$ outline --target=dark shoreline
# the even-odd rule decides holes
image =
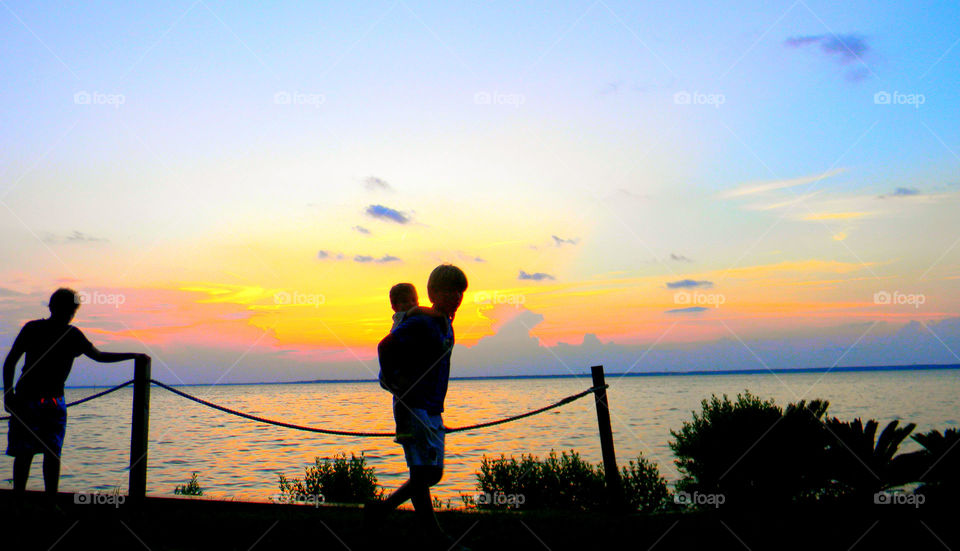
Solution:
[[[796,374],[838,372],[888,372],[911,371],[960,370],[960,364],[915,364],[909,365],[863,366],[765,369],[727,370],[670,371],[638,372],[621,373],[617,372],[607,372],[606,377],[664,377],[689,376],[756,375]],[[219,383],[215,385],[204,383],[170,384],[176,387],[212,386],[252,386],[275,385],[317,384],[378,383],[377,379],[317,379],[311,380],[233,383]],[[451,380],[467,381],[484,380],[563,379],[591,378],[589,371],[581,374],[523,375],[478,376],[455,377],[451,376]],[[107,388],[112,385],[82,385],[65,387],[71,389],[84,389]]]
[[[440,511],[437,518],[447,532],[473,550],[537,549],[586,551],[616,549],[795,549],[799,550],[900,549],[928,549],[959,548],[954,508],[857,505],[794,506],[774,509],[759,504],[752,510],[729,511],[723,509],[653,514],[610,512],[480,512]],[[355,506],[312,506],[151,497],[138,507],[74,503],[74,494],[60,493],[54,510],[39,492],[28,492],[23,501],[17,504],[10,490],[0,490],[0,517],[4,520],[4,549],[79,549],[88,548],[165,550],[252,549],[415,549],[427,551],[410,511],[397,511],[377,530],[363,530],[361,509]]]

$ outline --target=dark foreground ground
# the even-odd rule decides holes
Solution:
[[[657,549],[800,549],[811,551],[830,549],[960,549],[960,521],[955,508],[935,510],[905,506],[882,505],[856,510],[848,508],[797,508],[734,513],[721,511],[643,515],[610,514],[440,512],[440,522],[452,537],[461,537],[460,543],[476,550],[528,549],[532,550]],[[299,505],[280,505],[188,499],[148,498],[141,508],[103,504],[74,504],[74,494],[61,494],[55,509],[40,494],[30,493],[17,505],[10,491],[0,491],[0,550],[37,549],[41,550],[112,549],[182,550],[317,549],[425,549],[412,528],[412,512],[396,512],[379,531],[363,532],[361,508]]]

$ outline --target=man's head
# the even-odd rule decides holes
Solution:
[[[399,283],[392,287],[389,294],[391,305],[395,312],[407,311],[418,305],[418,297],[415,286],[410,283]]]
[[[436,267],[431,273],[428,280],[428,295],[435,309],[452,318],[462,302],[463,294],[468,286],[467,278],[461,269],[450,264],[443,264]]]
[[[79,295],[73,290],[68,288],[58,288],[51,296],[49,302],[49,307],[51,314],[51,318],[67,322],[71,321],[80,305]]]

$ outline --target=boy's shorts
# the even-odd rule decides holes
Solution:
[[[53,453],[59,458],[64,440],[67,414],[64,396],[50,398],[17,400],[9,421],[8,442],[6,454],[14,457],[26,455],[30,456],[40,453],[46,454]]]
[[[445,429],[441,414],[429,414],[426,410],[419,408],[410,408],[401,403],[395,403],[394,411],[398,434],[396,439],[403,447],[405,457],[408,467],[419,466],[443,466],[445,438]]]

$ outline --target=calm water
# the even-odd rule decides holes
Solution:
[[[842,419],[873,418],[885,423],[894,419],[917,423],[919,431],[956,427],[960,413],[956,400],[960,393],[960,371],[941,370],[912,372],[786,374],[610,378],[609,397],[618,463],[624,464],[641,453],[655,461],[669,481],[678,478],[668,446],[670,429],[677,429],[710,393],[735,395],[745,389],[783,405],[801,398],[823,398],[831,401],[829,413]],[[175,485],[185,483],[196,470],[207,497],[265,502],[277,493],[278,473],[300,478],[315,456],[331,456],[338,452],[364,454],[386,488],[394,488],[406,478],[402,449],[389,438],[356,438],[323,436],[259,424],[217,412],[154,387],[151,396],[148,493],[172,496]],[[475,432],[448,435],[445,478],[434,494],[457,505],[459,492],[475,494],[476,472],[482,457],[527,453],[543,456],[551,450],[576,450],[590,462],[601,462],[594,404],[589,397],[539,416]],[[374,382],[366,383],[186,387],[187,392],[226,406],[265,417],[312,426],[353,430],[393,431],[389,395]],[[71,409],[64,450],[61,488],[65,491],[126,491],[132,391],[128,388]],[[451,381],[444,418],[447,426],[458,426],[512,415],[541,406],[589,387],[589,379]],[[3,455],[0,470],[9,488],[13,459]],[[30,488],[42,489],[39,457],[31,474]],[[68,401],[94,393],[94,389],[67,389]],[[0,442],[6,443],[7,423],[0,423]],[[910,440],[904,449],[917,447]]]

